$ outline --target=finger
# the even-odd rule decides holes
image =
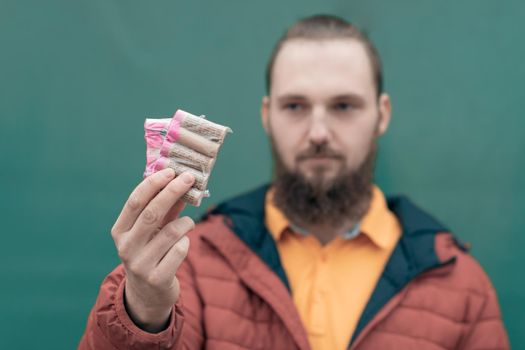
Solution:
[[[180,200],[175,203],[175,204],[168,212],[165,217],[162,226],[166,226],[165,225],[179,217],[180,213],[182,212],[186,205],[185,201]]]
[[[164,257],[159,263],[155,269],[156,273],[160,276],[174,276],[177,270],[186,257],[189,249],[190,242],[189,238],[185,235],[175,244],[170,248]]]
[[[193,229],[195,225],[192,219],[186,216],[173,221],[169,223],[145,245],[138,258],[138,261],[140,265],[149,270],[155,268],[170,249],[191,230]]]
[[[158,195],[153,198],[140,214],[132,228],[129,235],[129,240],[137,247],[143,247],[150,239],[154,233],[158,232],[167,213],[174,205],[191,187],[194,181],[194,177],[189,173],[184,173],[178,176],[169,183]]]
[[[132,191],[113,227],[111,231],[114,239],[115,239],[117,235],[130,229],[144,208],[156,194],[172,180],[174,176],[174,172],[172,169],[168,168],[151,175],[145,179]]]

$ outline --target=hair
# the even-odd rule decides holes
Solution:
[[[364,47],[370,59],[377,95],[378,97],[383,91],[383,79],[381,62],[379,57],[378,52],[373,44],[368,38],[365,33],[355,26],[347,21],[339,17],[331,15],[316,15],[304,18],[300,20],[287,30],[277,43],[274,48],[266,69],[266,93],[270,94],[273,67],[277,56],[283,46],[287,41],[295,39],[317,40],[338,39],[354,39],[361,43]]]

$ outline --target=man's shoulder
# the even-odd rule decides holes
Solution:
[[[465,244],[462,244],[450,233],[440,235],[436,236],[436,241],[435,245],[436,253],[441,261],[449,261],[452,267],[447,275],[446,282],[449,288],[466,291],[483,295],[492,292],[493,287],[490,278],[477,259],[471,255]]]
[[[430,279],[439,287],[467,291],[474,293],[485,294],[492,289],[491,281],[479,262],[469,253],[469,245],[463,244],[459,238],[444,224],[405,196],[388,196],[388,205],[400,221],[403,228],[404,235],[403,239],[409,248],[413,250],[415,259],[423,260],[426,249],[421,249],[424,244],[433,245],[435,255],[442,265],[442,268],[425,275],[436,277]]]

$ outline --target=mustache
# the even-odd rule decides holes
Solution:
[[[299,161],[310,158],[319,157],[333,158],[337,159],[344,160],[344,155],[338,152],[333,150],[324,144],[318,145],[313,145],[306,150],[298,154],[296,158]]]

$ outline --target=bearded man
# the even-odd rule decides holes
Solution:
[[[220,204],[196,225],[187,217],[178,217],[184,205],[179,200],[195,181],[189,173],[176,177],[170,169],[151,175],[132,192],[112,230],[112,236],[122,263],[104,280],[80,345],[81,349],[461,349],[507,349],[509,345],[494,289],[484,271],[444,226],[404,197],[385,197],[372,180],[378,138],[386,132],[391,118],[391,100],[383,90],[381,64],[375,47],[355,26],[335,16],[313,16],[299,21],[289,29],[277,44],[267,68],[267,96],[263,97],[261,110],[262,122],[272,146],[274,161],[274,178],[272,183]]]

